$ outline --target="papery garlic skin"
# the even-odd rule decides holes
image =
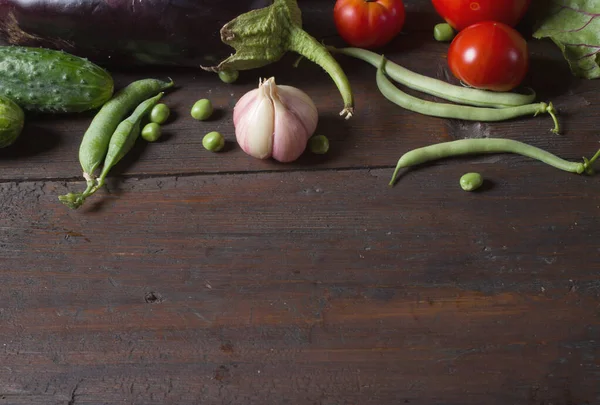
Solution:
[[[300,157],[306,148],[308,140],[316,130],[318,122],[318,111],[314,103],[307,94],[296,88],[289,86],[277,86],[273,77],[259,83],[259,87],[245,94],[236,104],[233,115],[236,137],[239,145],[248,155],[261,159],[272,158],[280,162],[291,162]]]

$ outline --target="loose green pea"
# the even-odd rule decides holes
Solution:
[[[162,135],[162,131],[160,125],[155,122],[150,122],[144,126],[142,130],[141,135],[143,139],[149,142],[154,142],[158,140],[161,136]]]
[[[210,151],[215,152],[222,150],[225,144],[225,140],[221,133],[217,132],[218,131],[214,131],[207,134],[203,137],[202,144],[204,148]]]
[[[160,103],[153,108],[150,113],[150,121],[154,123],[161,124],[165,123],[168,119],[170,115],[170,110],[168,106],[164,103]]]
[[[324,154],[328,152],[329,148],[329,141],[327,137],[323,135],[317,135],[309,138],[309,148],[312,153],[319,154]]]
[[[468,191],[473,191],[479,188],[483,183],[483,177],[478,173],[465,173],[460,179],[460,185],[463,190]]]
[[[229,84],[234,82],[237,81],[237,80],[239,76],[239,72],[236,70],[223,70],[218,73],[219,77],[224,83],[228,83]]]
[[[441,23],[434,26],[434,37],[437,41],[444,42],[448,42],[452,40],[455,36],[455,32],[453,28],[449,24],[445,23]]]
[[[212,115],[213,111],[213,107],[211,101],[207,99],[201,99],[196,102],[193,106],[191,110],[191,115],[194,119],[199,120],[206,120]]]

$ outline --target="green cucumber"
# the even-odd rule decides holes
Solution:
[[[24,112],[16,103],[6,97],[0,96],[0,148],[4,148],[13,144],[20,135],[24,125]]]
[[[0,46],[0,95],[10,98],[26,111],[64,113],[71,113],[87,111],[101,106],[112,97],[114,89],[113,77],[104,69],[85,59],[61,51],[42,48],[11,46]]]

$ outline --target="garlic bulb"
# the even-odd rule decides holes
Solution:
[[[238,100],[234,109],[233,118],[237,142],[244,151],[251,156],[261,159],[266,159],[270,157],[281,162],[290,162],[295,160],[304,152],[308,141],[315,131],[318,123],[318,112],[314,103],[308,95],[300,90],[291,86],[277,85],[272,77],[266,80],[260,80],[258,88],[247,93]]]

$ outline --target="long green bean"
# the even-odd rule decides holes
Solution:
[[[532,158],[564,171],[579,174],[593,174],[592,164],[600,157],[600,149],[591,159],[583,158],[583,162],[574,162],[565,160],[549,152],[534,146],[516,140],[500,138],[482,138],[480,139],[464,139],[436,144],[411,150],[400,157],[398,161],[389,185],[392,186],[396,181],[401,169],[445,158],[468,155],[498,153],[513,153]]]
[[[530,94],[521,94],[509,92],[495,92],[453,85],[447,82],[416,73],[397,64],[388,60],[385,65],[385,73],[393,80],[414,90],[422,92],[454,102],[462,104],[484,107],[500,108],[513,107],[532,103],[535,100],[536,94],[532,90]],[[328,47],[333,52],[356,58],[368,63],[377,68],[379,67],[384,57],[369,50],[351,47],[347,48],[340,48]]]
[[[499,109],[493,108],[476,107],[427,101],[410,95],[402,91],[393,84],[386,76],[384,72],[386,61],[383,57],[381,63],[377,70],[376,79],[377,85],[381,93],[390,101],[406,109],[426,115],[444,118],[449,118],[476,121],[485,121],[489,122],[502,121],[528,115],[536,116],[541,113],[550,113],[555,125],[551,132],[558,133],[560,128],[552,103],[548,104],[543,102]]]

